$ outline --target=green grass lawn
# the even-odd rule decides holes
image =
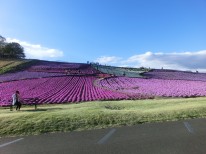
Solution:
[[[36,111],[33,106],[29,107],[27,106],[23,106],[21,111],[10,111],[9,108],[0,108],[0,136],[14,136],[36,134],[61,131],[69,131],[80,130],[95,129],[120,126],[127,125],[132,125],[145,123],[169,121],[173,121],[182,119],[195,118],[206,117],[206,97],[201,97],[197,98],[184,98],[144,100],[134,100],[112,101],[103,101],[89,102],[77,104],[49,105],[39,105]]]

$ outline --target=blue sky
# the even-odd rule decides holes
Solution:
[[[112,0],[0,0],[0,35],[6,37],[8,41],[14,41],[18,42],[24,47],[27,58],[36,58],[50,60],[56,60],[72,62],[81,62],[86,63],[87,61],[96,62],[109,65],[138,67],[142,66],[154,68],[165,68],[194,69],[202,70],[206,69],[206,0]]]

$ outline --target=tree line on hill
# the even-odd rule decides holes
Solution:
[[[10,43],[6,42],[6,38],[4,38],[4,37],[0,35],[0,58],[3,59],[21,59],[25,58],[24,49],[19,43],[13,42]]]

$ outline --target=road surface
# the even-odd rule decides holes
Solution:
[[[40,135],[32,136],[14,137],[6,138],[0,138],[0,154],[206,154],[206,119],[194,119],[192,120],[188,120],[173,122],[156,123],[144,124],[133,126],[128,126],[113,128],[94,130],[77,132],[77,131],[65,133],[57,133]]]

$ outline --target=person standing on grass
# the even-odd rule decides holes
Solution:
[[[13,105],[16,105],[16,110],[20,110],[21,106],[20,97],[20,93],[21,92],[17,91],[12,95],[13,103]]]

